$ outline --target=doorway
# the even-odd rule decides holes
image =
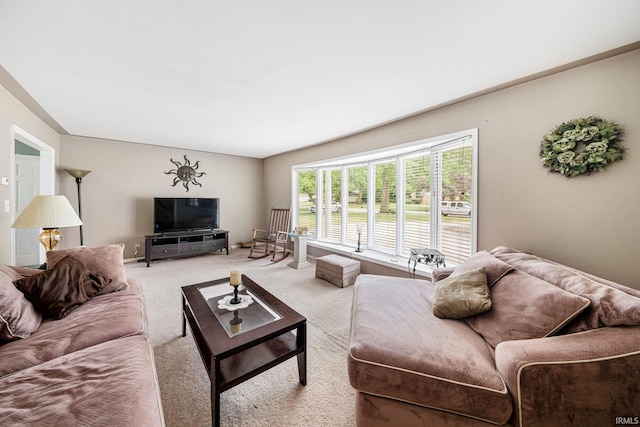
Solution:
[[[40,152],[15,139],[15,188],[16,196],[14,204],[15,214],[16,219],[21,214],[24,209],[35,196],[39,194],[40,158]],[[15,229],[15,265],[22,266],[37,265],[40,261],[40,255],[38,238],[39,230],[35,229]]]
[[[55,188],[55,153],[54,149],[20,128],[13,125],[13,139],[14,143],[12,169],[15,184],[12,189],[12,223],[18,217],[34,196],[42,194],[54,194]],[[12,245],[14,249],[12,255],[12,264],[21,266],[26,265],[39,265],[43,263],[46,255],[44,249],[37,239],[40,229],[12,229]]]

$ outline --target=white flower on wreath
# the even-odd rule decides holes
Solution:
[[[593,142],[586,146],[586,151],[587,151],[594,154],[595,155],[602,155],[607,152],[608,145],[607,143],[601,142]]]
[[[576,147],[576,142],[572,140],[565,138],[563,138],[559,140],[559,141],[552,144],[553,150],[557,152],[565,152],[572,149]]]
[[[575,155],[575,153],[570,151],[566,151],[559,154],[558,154],[557,158],[559,162],[564,164],[568,164],[574,159]]]

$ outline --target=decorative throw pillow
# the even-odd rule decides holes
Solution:
[[[97,276],[101,276],[107,279],[111,279],[111,283],[101,290],[99,294],[104,294],[121,290],[128,289],[128,285],[123,260],[123,256],[124,244],[119,244],[96,247],[78,247],[69,249],[55,250],[47,252],[47,269],[53,269],[59,261],[68,256],[78,259],[85,265],[89,272]]]
[[[590,301],[580,296],[569,293],[549,283],[520,271],[516,270],[497,281],[491,289],[491,295],[493,306],[490,311],[466,320],[470,327],[480,334],[493,347],[503,341],[546,337],[556,332],[590,305]]]
[[[56,318],[64,318],[75,308],[95,296],[112,281],[93,274],[88,271],[82,262],[70,256],[68,256],[56,263],[55,268],[43,272],[39,274],[23,278],[15,281],[15,286],[24,293],[27,298],[40,310],[45,317]]]
[[[640,326],[640,291],[623,285],[600,278],[555,262],[513,249],[502,246],[492,250],[496,257],[533,276],[551,283],[558,287],[570,293],[582,296],[590,300],[591,304],[583,313],[564,328],[562,333],[572,333],[604,327],[621,326]]]
[[[13,281],[24,277],[10,266],[0,265],[0,341],[10,341],[30,336],[41,324],[42,316],[34,307],[30,301],[14,286]]]
[[[452,274],[453,276],[481,267],[485,267],[487,279],[487,284],[490,288],[501,278],[515,269],[512,266],[498,259],[486,251],[480,251],[473,255],[457,267]]]
[[[435,284],[433,308],[434,315],[440,318],[456,319],[460,319],[479,314],[491,309],[492,303],[488,286],[487,285],[487,277],[484,267],[454,275],[440,281]]]

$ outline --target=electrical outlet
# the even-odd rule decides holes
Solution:
[[[135,243],[134,245],[134,249],[137,250],[139,250],[141,246],[140,243]]]

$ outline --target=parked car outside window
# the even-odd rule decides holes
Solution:
[[[443,201],[441,205],[441,212],[443,216],[452,215],[456,215],[471,216],[471,205],[469,202],[457,201]]]
[[[340,212],[341,210],[341,204],[338,202],[331,202],[331,208],[330,208],[332,212]],[[316,212],[316,205],[312,205],[309,207],[309,211],[313,213]],[[323,210],[325,208],[324,204],[323,206]]]

